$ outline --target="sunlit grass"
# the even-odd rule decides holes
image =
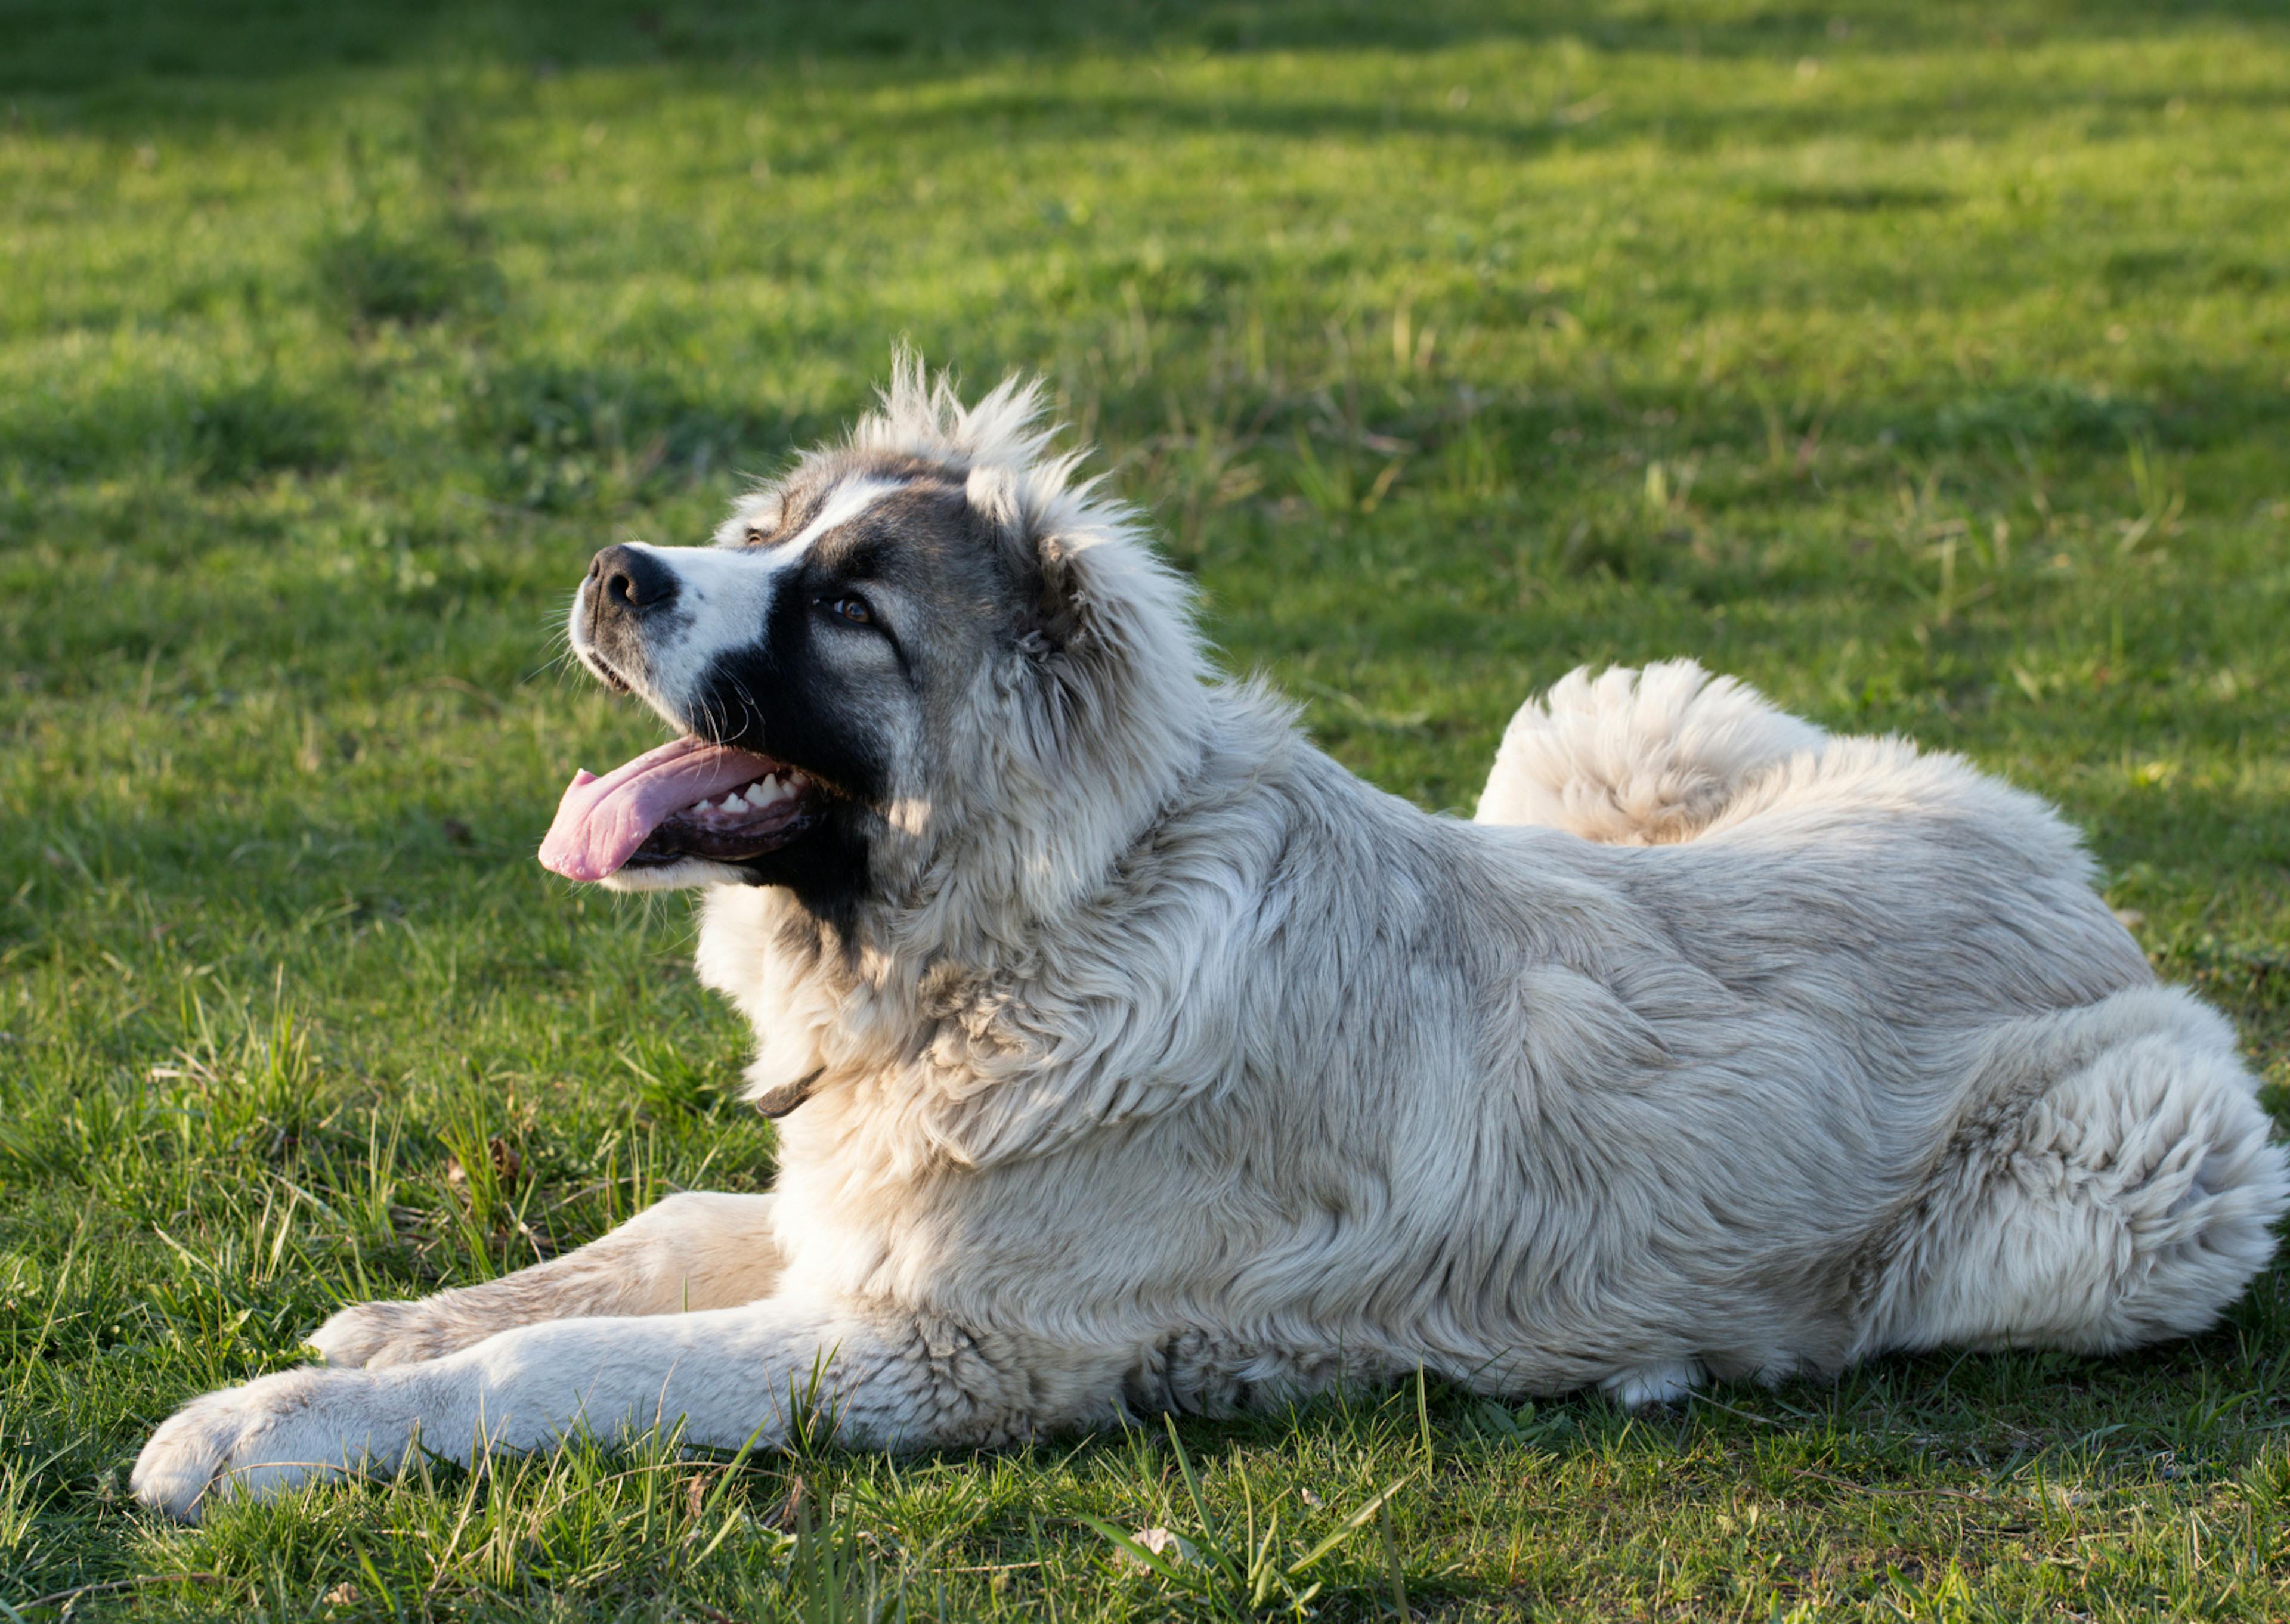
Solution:
[[[1518,697],[1576,663],[1695,654],[1834,727],[1910,731],[2054,796],[2091,832],[2110,893],[2159,962],[2233,1012],[2270,1081],[2290,1084],[2290,28],[2265,4],[1667,4],[957,8],[295,8],[227,16],[85,4],[27,12],[0,65],[0,1601],[92,1587],[79,1615],[1204,1618],[1309,1604],[1318,1617],[2277,1617],[2290,1610],[2290,1320],[2276,1275],[2214,1336],[2122,1361],[2018,1355],[1886,1362],[1833,1387],[1735,1391],[1630,1420],[1589,1398],[1506,1409],[1415,1387],[1237,1423],[1054,1441],[992,1457],[686,1459],[667,1444],[423,1473],[166,1529],[125,1507],[123,1470],[151,1426],[192,1393],[281,1365],[339,1302],[486,1276],[592,1236],[669,1189],[765,1184],[771,1132],[731,1101],[746,1039],[691,980],[686,905],[572,894],[530,860],[563,780],[653,741],[653,725],[557,664],[560,608],[591,549],[625,536],[696,540],[749,474],[857,411],[901,336],[977,380],[1035,368],[1197,581],[1228,663],[1270,673],[1345,763],[1430,808],[1466,808]],[[1096,1525],[1182,1552],[1196,1565],[1157,1572]]]

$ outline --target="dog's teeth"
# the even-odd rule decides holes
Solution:
[[[742,812],[749,809],[749,804],[738,791],[725,796],[721,804],[724,811],[730,812]]]

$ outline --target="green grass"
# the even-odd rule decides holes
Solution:
[[[645,718],[552,664],[554,620],[592,548],[630,535],[694,540],[750,472],[847,419],[902,335],[976,380],[1037,367],[1200,585],[1228,662],[1269,672],[1344,762],[1430,808],[1465,808],[1517,700],[1577,662],[1694,654],[1836,728],[1910,731],[2056,797],[2091,834],[2111,896],[2158,961],[2234,1014],[2279,1108],[2290,1075],[2290,25],[2277,4],[1614,0],[1615,4],[777,7],[191,7],[13,0],[0,20],[0,1599],[144,1579],[82,1597],[76,1616],[1160,1619],[1310,1603],[1321,1618],[2278,1618],[2290,1613],[2290,1304],[2278,1270],[2214,1335],[2120,1360],[2022,1355],[1884,1361],[1831,1387],[1741,1389],[1629,1420],[1589,1397],[1503,1412],[1429,1387],[1242,1422],[896,1463],[819,1450],[738,1465],[590,1452],[225,1511],[192,1532],[156,1524],[123,1499],[124,1469],[151,1426],[193,1393],[292,1362],[298,1339],[339,1302],[481,1277],[592,1236],[666,1189],[765,1184],[772,1135],[729,1098],[744,1035],[690,980],[687,907],[573,893],[530,860],[564,777],[653,741]],[[1129,1558],[1091,1522],[1181,1534],[1195,1558],[1163,1573]],[[1394,1484],[1390,1498],[1299,1577],[1285,1570]]]

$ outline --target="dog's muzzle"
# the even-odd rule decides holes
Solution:
[[[674,607],[680,586],[674,572],[643,548],[616,544],[600,550],[593,557],[581,590],[589,651],[605,678],[625,692],[628,684],[621,673],[644,669],[644,644],[648,625]]]

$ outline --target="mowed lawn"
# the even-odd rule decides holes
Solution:
[[[192,1395],[295,1362],[298,1340],[339,1303],[482,1278],[592,1236],[667,1190],[765,1184],[773,1134],[733,1097],[745,1034],[691,979],[688,904],[577,893],[532,860],[563,781],[658,740],[657,724],[562,668],[557,622],[589,552],[613,540],[697,540],[741,483],[858,411],[901,337],[978,383],[1034,368],[1198,586],[1228,665],[1269,673],[1344,763],[1428,808],[1465,811],[1518,699],[1576,664],[1693,654],[1837,729],[1910,732],[2056,798],[2089,833],[2110,897],[2158,964],[2234,1014],[2278,1111],[2290,1101],[2290,21],[2275,4],[1759,0],[1165,5],[373,6],[18,0],[0,12],[0,1588],[10,1618],[977,1618],[2093,1619],[2290,1615],[2290,1303],[2278,1269],[2214,1334],[2132,1356],[1934,1356],[1626,1417],[1594,1396],[1498,1408],[1423,1383],[1266,1417],[892,1462],[818,1447],[745,1462],[601,1448],[222,1508],[196,1532],[159,1524],[124,1498],[125,1468],[150,1428]],[[1129,1557],[1093,1522],[1182,1537],[1164,1572]]]

